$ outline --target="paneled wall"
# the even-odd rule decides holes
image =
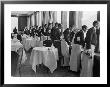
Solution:
[[[18,30],[23,30],[27,25],[27,16],[19,16],[18,19]]]

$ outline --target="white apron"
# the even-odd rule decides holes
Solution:
[[[69,47],[66,41],[63,39],[61,42],[61,50],[62,54],[64,57],[63,67],[64,66],[69,66]]]

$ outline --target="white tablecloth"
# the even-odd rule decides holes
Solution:
[[[58,50],[56,48],[46,47],[37,47],[33,48],[33,49],[31,53],[30,60],[30,64],[32,65],[32,69],[36,72],[36,65],[41,64],[42,64],[42,63],[50,69],[51,73],[53,73],[53,72],[57,67],[58,54]],[[47,49],[50,48],[50,50]]]
[[[32,48],[36,47],[43,46],[43,41],[39,41],[33,38],[25,38],[27,39],[23,39],[23,44],[26,51],[28,51],[32,46]]]
[[[14,42],[15,41],[11,40],[11,51],[15,51],[16,52],[21,48],[24,46],[18,41]]]
[[[19,41],[15,42],[14,43],[12,39],[11,44],[11,51],[14,51],[18,53],[20,57],[18,58],[22,58],[21,63],[23,64],[27,58],[26,54],[23,48],[23,46]]]

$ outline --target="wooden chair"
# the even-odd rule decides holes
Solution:
[[[17,52],[13,51],[11,51],[11,76],[15,76],[17,71],[17,66],[18,64],[17,65],[18,61],[19,56]]]

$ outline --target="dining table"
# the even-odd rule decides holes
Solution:
[[[43,41],[40,41],[39,39],[31,37],[25,37],[27,38],[23,38],[23,45],[25,50],[27,51],[31,48],[42,46],[43,46]]]
[[[38,67],[39,64],[43,64],[50,69],[51,73],[53,73],[53,72],[57,67],[57,60],[59,60],[58,55],[58,49],[54,47],[46,47],[42,46],[44,47],[37,47],[33,48],[32,53],[31,51],[30,62],[31,66],[32,64],[32,68],[36,73],[36,64]]]
[[[21,41],[17,40],[17,38],[15,38],[11,40],[11,51],[13,51],[17,52],[19,56],[19,61],[21,58],[21,62],[22,64],[26,61],[27,57],[25,52],[23,48],[23,45],[19,42]]]

